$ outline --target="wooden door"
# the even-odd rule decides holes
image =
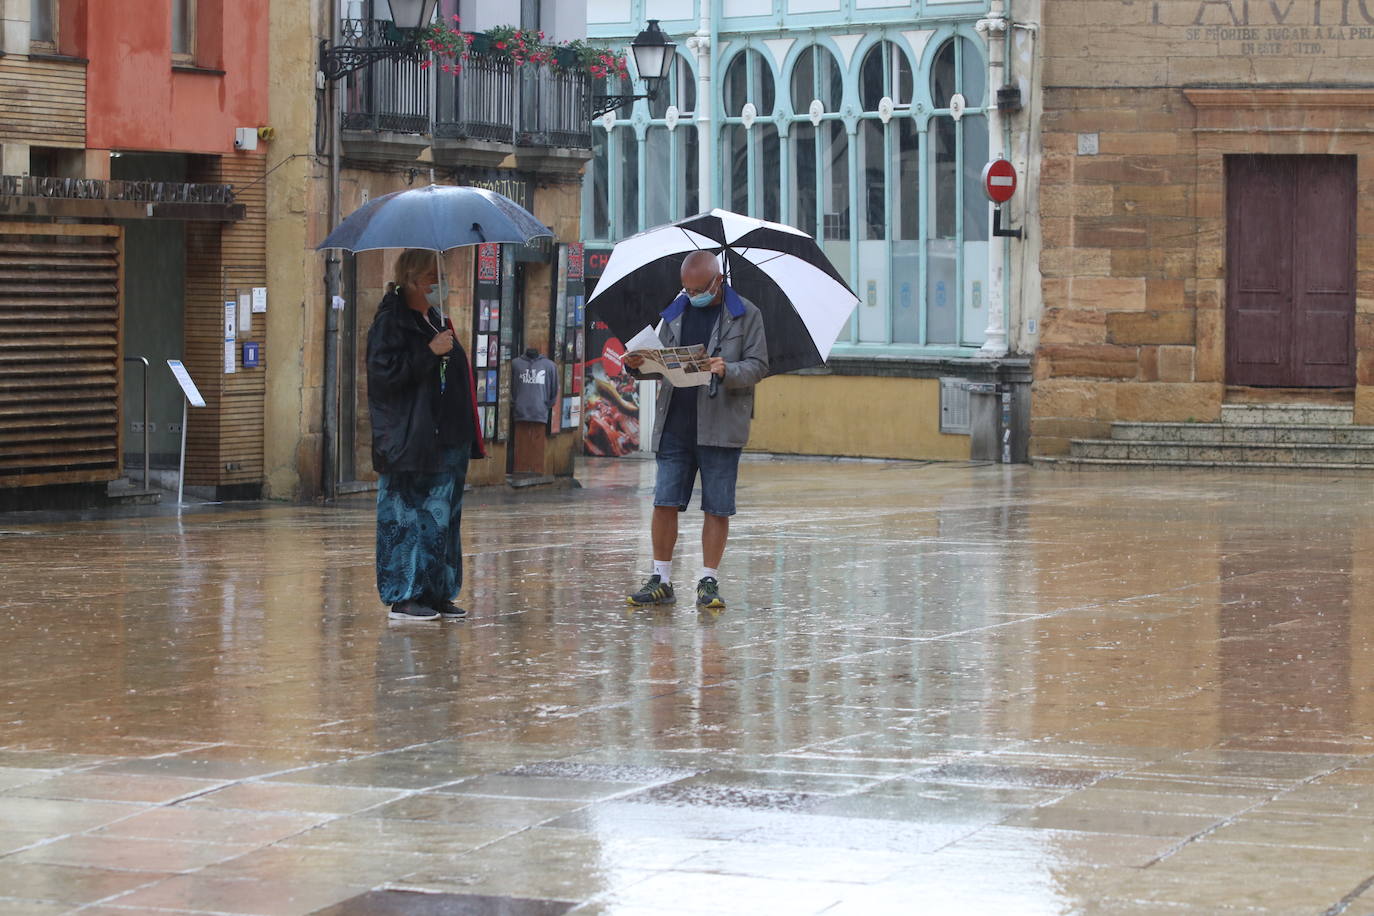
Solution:
[[[1227,220],[1227,382],[1238,385],[1278,387],[1349,387],[1354,385],[1355,225],[1356,166],[1354,156],[1228,156],[1226,162]]]

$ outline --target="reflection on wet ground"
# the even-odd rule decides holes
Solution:
[[[590,463],[577,491],[476,495],[466,513],[469,621],[388,623],[372,589],[372,513],[366,498],[336,507],[218,507],[185,515],[61,522],[11,515],[0,526],[0,913],[230,913],[234,914],[995,913],[1359,912],[1374,910],[1374,551],[1364,478],[1185,473],[1069,474],[1004,468],[747,460],[723,583],[729,611],[625,610],[622,595],[645,572],[649,462]],[[686,582],[699,559],[687,536],[677,578]]]

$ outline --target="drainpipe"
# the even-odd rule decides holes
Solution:
[[[1010,60],[1010,49],[1005,39],[1010,35],[1008,6],[1012,0],[991,0],[989,16],[977,22],[975,28],[987,40],[988,62],[987,91],[990,97],[987,110],[990,151],[993,158],[1005,158],[1009,156],[1010,119],[1002,116],[996,105],[996,90],[1010,81],[1007,76]],[[982,358],[998,358],[1006,356],[1009,351],[1006,317],[1007,266],[1010,262],[1010,238],[990,238],[987,281],[988,295],[988,325],[985,331],[985,341],[978,353]]]
[[[339,329],[338,312],[334,307],[335,298],[340,295],[341,260],[337,249],[330,249],[326,255],[325,270],[325,323],[322,403],[323,407],[321,453],[321,492],[327,500],[337,496],[337,450],[339,415],[337,398],[338,380],[338,343]],[[328,231],[332,231],[339,223],[340,209],[340,86],[337,80],[326,85],[330,139],[330,154],[328,216]],[[329,33],[336,41],[339,33],[339,4],[330,4]]]
[[[701,0],[699,26],[697,32],[687,40],[687,48],[696,54],[698,80],[696,110],[698,145],[698,207],[703,212],[710,209],[712,197],[712,104],[711,81],[713,34],[713,0]]]

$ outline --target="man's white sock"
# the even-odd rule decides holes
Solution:
[[[653,560],[654,574],[658,575],[663,583],[671,582],[672,560],[665,561]]]
[[[701,573],[701,578],[709,577],[718,580],[718,570],[715,568],[709,568],[703,567]]]

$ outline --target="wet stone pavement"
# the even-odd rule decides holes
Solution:
[[[469,621],[388,623],[373,593],[371,506],[365,497],[333,507],[229,506],[135,518],[55,521],[16,514],[0,519],[0,914],[557,914],[1370,913],[1374,907],[1374,547],[1369,478],[1163,473],[1056,473],[1019,468],[752,459],[744,463],[738,516],[722,576],[728,611],[626,610],[621,595],[644,574],[651,463],[588,463],[576,491],[475,494],[466,513]],[[688,584],[698,562],[695,509],[687,515],[677,579]]]

